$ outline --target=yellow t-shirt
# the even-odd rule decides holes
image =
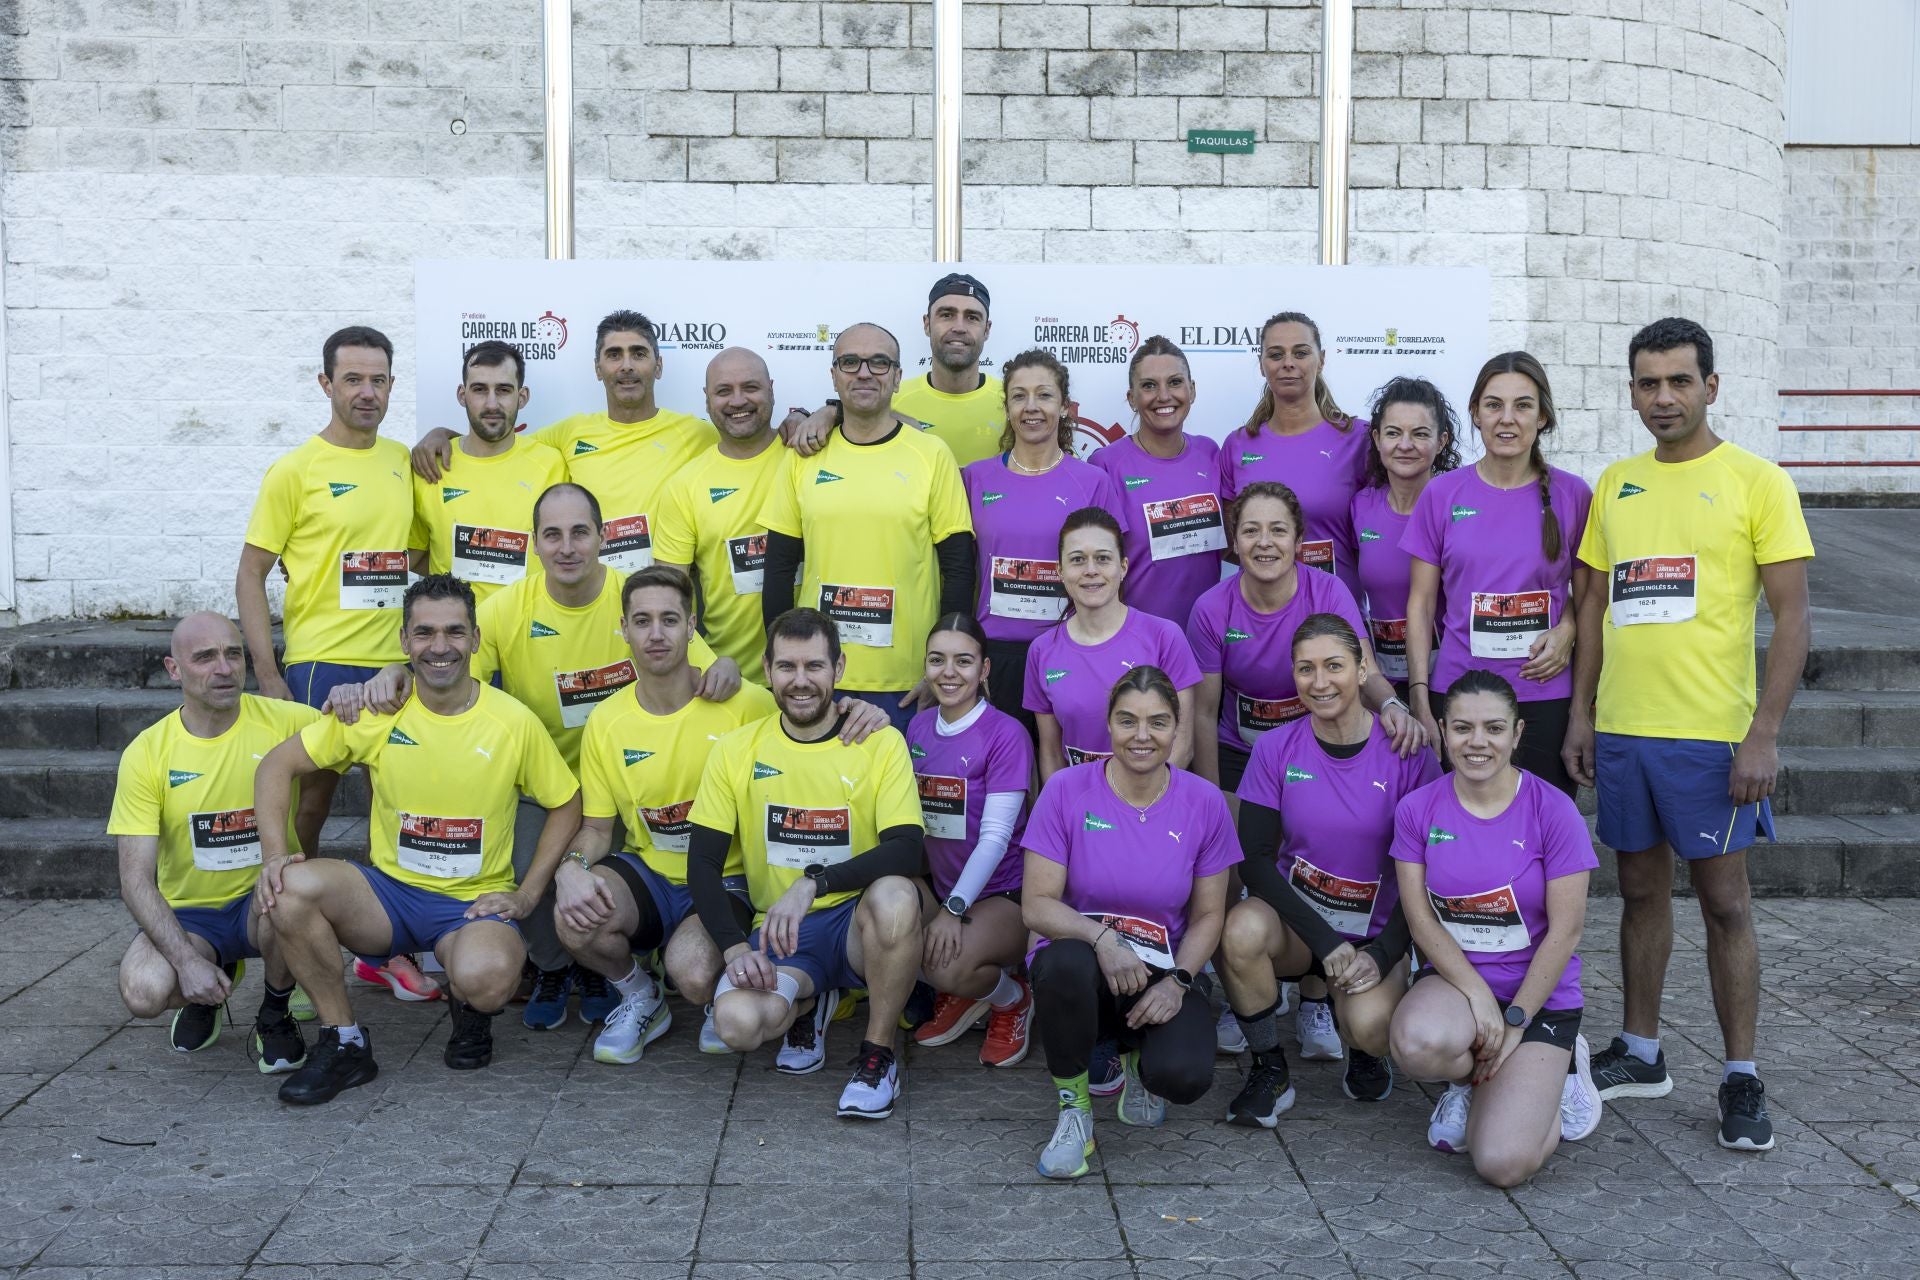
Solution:
[[[762,514],[766,529],[805,539],[805,566],[796,604],[819,608],[837,623],[846,658],[843,688],[871,692],[908,690],[922,678],[924,643],[938,611],[940,582],[934,544],[956,533],[971,532],[970,512],[957,467],[946,444],[931,435],[902,427],[882,443],[855,445],[836,432],[820,452],[806,459],[790,453]]]
[[[497,591],[477,611],[481,642],[470,669],[483,682],[498,671],[504,691],[533,711],[571,768],[579,769],[581,735],[594,708],[637,677],[630,648],[621,633],[622,579],[609,569],[596,600],[580,608],[560,605],[548,592],[544,575],[534,574]],[[703,670],[715,660],[712,650],[696,634],[689,643],[689,662]]]
[[[691,821],[704,828],[735,833],[741,845],[751,901],[759,918],[813,864],[835,865],[875,847],[881,831],[896,826],[922,826],[920,802],[904,738],[895,729],[883,728],[858,745],[846,745],[834,734],[819,742],[800,743],[790,737],[776,714],[725,735],[709,755],[694,802]],[[855,890],[818,896],[810,910],[824,910],[859,896]]]
[[[1006,424],[1003,383],[989,374],[980,386],[959,396],[934,389],[927,374],[903,382],[893,399],[892,407],[929,425],[928,432],[946,442],[960,468],[997,453]]]
[[[409,547],[428,551],[428,572],[453,574],[471,585],[479,602],[540,566],[532,550],[532,512],[535,501],[548,486],[566,480],[566,465],[555,450],[530,438],[516,437],[512,449],[498,456],[478,457],[467,455],[457,446],[438,483],[413,477],[413,520]]]
[[[789,452],[776,441],[751,460],[728,458],[715,447],[677,472],[663,496],[654,550],[660,562],[691,565],[701,589],[701,626],[717,653],[734,658],[746,678],[765,684],[762,658],[766,636],[760,608],[766,533],[761,513]]]
[[[1747,735],[1756,705],[1755,610],[1761,587],[1760,565],[1813,557],[1814,549],[1791,478],[1780,467],[1728,442],[1699,458],[1672,464],[1658,462],[1651,451],[1611,464],[1598,481],[1578,558],[1601,574],[1609,592],[1595,724],[1599,732],[1737,743]]]
[[[501,691],[483,684],[474,706],[457,716],[441,716],[427,709],[415,695],[394,715],[363,715],[350,727],[328,716],[303,729],[300,737],[314,763],[329,768],[352,763],[368,765],[374,783],[370,817],[370,858],[372,865],[406,884],[464,900],[514,888],[513,847],[516,808],[522,793],[547,809],[564,805],[578,789],[574,776],[532,713]]]
[[[401,658],[399,614],[408,580],[407,552],[412,516],[411,467],[405,446],[381,437],[370,450],[343,448],[315,435],[275,461],[264,476],[246,531],[245,542],[281,557],[288,575],[284,609],[284,664],[314,661],[374,667]]]
[[[723,704],[694,699],[670,716],[655,716],[640,706],[636,697],[624,692],[603,702],[589,717],[582,746],[581,776],[585,817],[623,819],[627,848],[672,883],[684,885],[691,826],[690,813],[704,767],[715,743],[741,726],[777,713],[771,694],[758,685],[745,685]],[[737,834],[724,870],[728,876],[745,873]]]
[[[254,811],[254,778],[259,762],[270,750],[321,717],[306,705],[242,694],[235,724],[216,738],[199,738],[187,730],[177,709],[140,733],[122,753],[107,833],[116,836],[158,836],[157,884],[170,907],[221,907],[250,892],[259,874],[261,856]],[[290,849],[300,848],[291,821],[299,799],[296,787],[289,809],[287,837]]]
[[[636,424],[615,423],[603,412],[575,415],[541,428],[534,438],[560,452],[568,470],[568,479],[592,491],[599,502],[607,533],[600,559],[623,576],[653,563],[652,541],[658,501],[667,481],[682,467],[715,443],[716,433],[710,422],[663,408],[651,418]]]

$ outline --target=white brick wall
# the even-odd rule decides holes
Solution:
[[[539,0],[13,0],[0,6],[0,153],[20,616],[225,607],[252,485],[268,460],[323,422],[313,381],[320,339],[340,323],[366,320],[392,333],[409,376],[412,259],[425,255],[537,256],[541,250]],[[1618,0],[1363,0],[1357,30],[1352,258],[1358,263],[1485,263],[1494,275],[1494,343],[1529,347],[1550,366],[1564,420],[1556,460],[1590,474],[1645,439],[1625,403],[1624,345],[1637,324],[1670,311],[1695,315],[1717,334],[1725,376],[1721,429],[1754,448],[1776,450],[1784,0],[1696,0],[1662,7]],[[1095,3],[969,0],[966,11],[967,252],[1007,260],[1236,262],[1315,259],[1317,5],[1249,0]],[[581,256],[913,258],[928,252],[931,4],[794,0],[598,0],[577,7],[578,240]],[[1252,157],[1188,156],[1185,129],[1256,128],[1262,141]],[[412,439],[411,398],[403,387],[387,430]]]

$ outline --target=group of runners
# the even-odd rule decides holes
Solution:
[[[1758,971],[1743,852],[1769,825],[1778,733],[1808,651],[1807,530],[1785,473],[1712,432],[1713,341],[1691,320],[1661,319],[1635,334],[1626,357],[1633,403],[1655,446],[1607,468],[1594,489],[1544,457],[1558,420],[1545,368],[1524,351],[1488,360],[1460,417],[1431,382],[1395,377],[1357,417],[1333,402],[1315,323],[1285,311],[1261,328],[1254,410],[1220,439],[1188,428],[1199,391],[1179,347],[1151,336],[1127,370],[1137,430],[1082,460],[1072,451],[1069,372],[1043,349],[982,369],[992,299],[980,280],[956,273],[933,285],[924,319],[931,371],[903,384],[900,343],[875,323],[844,329],[830,360],[836,400],[783,414],[762,358],[734,347],[707,365],[705,419],[658,406],[659,335],[637,311],[607,315],[594,338],[606,409],[517,432],[529,395],[520,354],[495,341],[468,350],[457,395],[467,430],[429,432],[412,451],[377,434],[395,383],[389,340],[360,326],[327,339],[320,378],[332,420],[268,470],[248,528],[236,588],[240,622],[198,613],[178,624],[167,663],[184,701],[127,748],[111,823],[136,936],[120,968],[125,1003],[139,1017],[173,1011],[173,1049],[212,1045],[246,959],[266,969],[250,1046],[288,1104],[322,1104],[378,1072],[341,961],[404,998],[449,1001],[448,1068],[487,1066],[494,1020],[519,996],[530,1028],[595,1023],[594,1058],[629,1065],[672,1026],[671,991],[700,1011],[699,1049],[721,1055],[773,1046],[779,1072],[819,1071],[835,1017],[866,1007],[839,1115],[882,1119],[901,1094],[899,1029],[934,1053],[984,1023],[983,1066],[1013,1067],[1037,1037],[1059,1104],[1039,1172],[1078,1178],[1095,1150],[1092,1096],[1117,1093],[1120,1122],[1152,1126],[1212,1088],[1217,1054],[1247,1054],[1227,1122],[1272,1129],[1295,1100],[1284,1038],[1306,1059],[1344,1060],[1343,1091],[1358,1103],[1386,1099],[1398,1077],[1443,1084],[1427,1137],[1508,1186],[1599,1124],[1602,1101],[1671,1090],[1658,1030],[1676,854],[1691,865],[1726,1052],[1717,1101],[1723,1147],[1773,1146],[1754,1047]],[[1595,843],[1572,797],[1581,783],[1598,789],[1598,841],[1619,852],[1623,1029],[1597,1054],[1582,1033],[1581,935]],[[366,863],[321,840],[339,776],[358,765],[372,775]],[[1754,605],[1763,590],[1776,624],[1756,697]],[[285,573],[284,655],[274,649],[267,584]]]

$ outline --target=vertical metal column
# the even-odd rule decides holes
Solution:
[[[551,260],[566,260],[574,258],[573,84],[573,0],[544,0],[543,35],[543,95],[545,122],[546,257]]]
[[[1351,131],[1352,59],[1354,44],[1354,0],[1323,0],[1323,52],[1320,90],[1322,113],[1320,153],[1319,232],[1322,265],[1345,265],[1348,260],[1349,192],[1349,148]]]
[[[933,54],[934,58],[933,191],[934,261],[955,262],[962,258],[962,198],[960,156],[963,99],[961,78],[963,46],[961,11],[963,0],[934,0]]]

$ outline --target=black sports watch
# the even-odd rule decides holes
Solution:
[[[965,913],[967,904],[959,894],[953,894],[948,897],[942,905],[944,909],[953,916],[967,923],[968,919]]]
[[[1530,1019],[1525,1010],[1516,1004],[1509,1004],[1504,1015],[1506,1024],[1511,1027],[1523,1029],[1529,1025]]]
[[[1188,991],[1192,989],[1195,980],[1193,974],[1185,969],[1177,968],[1170,971],[1170,975],[1183,991]]]
[[[825,891],[824,881],[828,869],[825,864],[815,863],[806,866],[803,871],[804,875],[815,883],[817,891]]]

